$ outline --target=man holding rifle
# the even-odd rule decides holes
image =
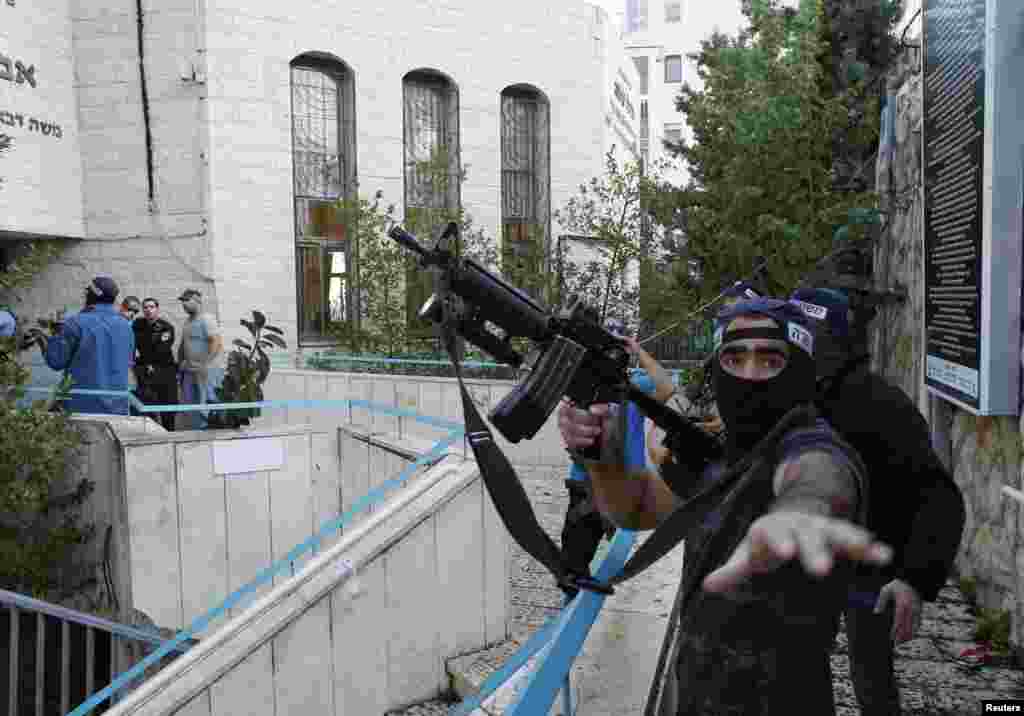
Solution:
[[[816,714],[834,714],[830,659],[834,622],[846,602],[849,566],[842,558],[883,565],[891,558],[891,550],[856,525],[865,523],[867,488],[861,459],[816,414],[811,406],[815,395],[814,343],[807,319],[795,305],[772,299],[757,299],[736,304],[720,313],[711,379],[728,438],[721,454],[707,454],[707,443],[690,448],[669,436],[672,453],[659,472],[629,473],[606,457],[617,452],[605,405],[593,405],[585,412],[567,403],[560,408],[559,427],[570,451],[601,445],[601,459],[584,459],[592,484],[596,506],[616,526],[639,530],[651,530],[689,499],[721,494],[687,538],[689,562],[683,575],[679,633],[661,713],[681,715],[778,715],[798,710]]]
[[[561,547],[570,571],[576,576],[590,576],[589,568],[603,537],[615,529],[594,506],[589,477],[582,461],[573,460],[565,484],[570,497],[561,534]],[[609,333],[624,337],[627,352],[637,358],[640,367],[632,372],[630,379],[632,385],[661,403],[667,402],[676,391],[671,377],[650,354],[645,351],[634,338],[625,337],[625,325],[616,319],[611,319],[605,323]],[[635,449],[626,453],[643,456],[644,417],[632,402],[623,406],[626,411],[627,439],[633,441]],[[561,589],[569,600],[579,592],[576,587],[562,583]]]

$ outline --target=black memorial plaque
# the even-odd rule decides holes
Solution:
[[[984,156],[985,136],[985,22],[986,0],[924,0],[924,32],[923,153],[925,186],[924,225],[925,276],[926,382],[933,389],[976,409],[980,403],[980,378]]]

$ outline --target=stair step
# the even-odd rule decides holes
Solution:
[[[477,694],[487,678],[500,669],[524,642],[517,639],[509,639],[485,649],[447,660],[447,669],[453,690],[460,700]],[[472,716],[501,716],[517,701],[528,682],[528,678],[546,651],[541,650],[502,685],[477,709],[473,712]],[[572,699],[574,705],[579,703],[581,692],[580,682],[585,668],[577,664],[572,668]],[[562,697],[560,692],[550,712],[552,716],[562,715]]]

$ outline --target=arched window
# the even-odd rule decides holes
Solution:
[[[435,70],[420,69],[408,73],[403,79],[404,155],[404,217],[406,228],[425,241],[433,240],[448,221],[456,220],[460,204],[461,173],[459,137],[458,87],[448,78]],[[430,277],[424,272],[410,268],[406,283],[407,312],[410,328],[425,333],[431,330],[417,318],[418,309],[429,295],[432,287]]]
[[[356,184],[354,78],[350,69],[338,59],[321,53],[306,53],[291,62],[292,130],[297,287],[300,341],[313,341],[327,336],[329,324],[355,319],[354,264],[357,248],[353,245],[338,209],[338,200],[353,196]]]
[[[546,268],[543,260],[550,243],[550,160],[549,104],[543,93],[533,87],[517,85],[505,89],[501,94],[501,184],[503,272],[512,282],[539,297],[540,281]]]

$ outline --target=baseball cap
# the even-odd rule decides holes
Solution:
[[[722,298],[728,300],[728,299],[751,300],[762,297],[761,293],[754,288],[753,284],[747,281],[737,281],[723,292]]]
[[[86,288],[87,296],[93,301],[99,303],[114,303],[119,292],[119,288],[115,281],[109,276],[96,276]]]
[[[830,332],[838,338],[845,339],[850,338],[850,328],[848,314],[850,307],[849,299],[841,292],[833,289],[819,288],[800,288],[793,292],[790,301],[809,317],[817,321],[824,321],[828,324]]]
[[[198,290],[189,288],[184,290],[178,298],[179,301],[189,300],[193,298],[199,299],[201,302],[202,298],[202,293]]]

